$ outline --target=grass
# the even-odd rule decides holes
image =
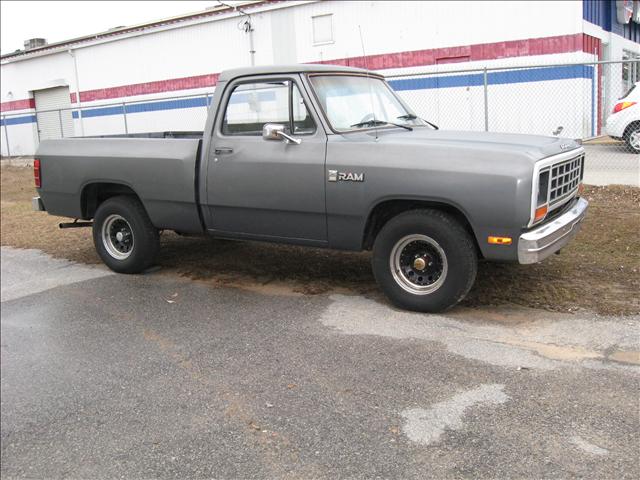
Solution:
[[[513,304],[562,312],[583,310],[610,315],[640,314],[640,189],[631,186],[586,187],[585,195],[590,202],[590,209],[580,234],[561,254],[535,265],[501,264],[481,262],[475,286],[462,304],[473,307],[491,305]],[[234,242],[195,237],[181,237],[169,231],[162,234],[162,249],[158,262],[164,271],[215,284],[261,289],[277,289],[308,294],[317,294],[340,290],[375,296],[380,295],[371,272],[369,253],[349,253],[253,242]],[[34,193],[31,168],[25,167],[3,167],[1,171],[1,187],[0,236],[1,244],[21,248],[37,248],[57,257],[90,264],[101,262],[94,250],[90,228],[59,230],[56,224],[67,220],[31,210],[30,200]]]

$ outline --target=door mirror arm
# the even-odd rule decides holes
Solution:
[[[292,137],[287,134],[283,132],[280,132],[279,135],[280,136],[285,139],[285,142],[288,143],[292,143],[297,145],[301,144],[302,140],[297,138]]]

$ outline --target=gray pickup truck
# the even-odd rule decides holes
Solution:
[[[102,260],[117,273],[138,273],[152,265],[159,249],[159,232],[164,230],[234,239],[248,239],[356,251],[373,249],[372,266],[376,280],[392,302],[403,308],[426,312],[443,311],[463,299],[475,281],[478,260],[535,263],[560,250],[577,234],[589,204],[580,195],[584,166],[584,149],[573,140],[540,136],[438,130],[434,125],[416,116],[379,74],[365,70],[323,65],[293,65],[231,70],[221,73],[203,132],[169,132],[95,138],[74,138],[41,142],[34,164],[38,195],[32,205],[53,215],[85,220],[81,224],[92,225],[94,244]]]

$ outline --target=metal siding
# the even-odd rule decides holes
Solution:
[[[609,2],[601,0],[583,0],[583,19],[589,22],[599,26],[605,30],[610,31],[611,29],[611,11]]]
[[[583,0],[583,19],[589,22],[599,26],[606,31],[610,32],[637,43],[640,43],[640,25],[632,21],[628,24],[621,24],[617,21],[616,8],[616,3],[612,0]]]

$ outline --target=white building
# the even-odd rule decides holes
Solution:
[[[624,75],[620,63],[609,68],[577,65],[530,68],[534,65],[554,65],[610,59],[640,58],[640,1],[581,1],[440,2],[358,1],[257,1],[244,3],[240,11],[223,6],[192,14],[110,31],[1,56],[2,155],[33,155],[39,140],[64,136],[98,135],[170,130],[202,130],[208,102],[220,71],[241,66],[286,63],[330,63],[367,67],[389,75],[430,74],[421,76],[393,77],[390,82],[420,115],[446,128],[529,132],[549,134],[558,126],[564,126],[563,135],[582,138],[597,135],[611,103],[632,81],[640,79],[640,69],[627,63]],[[517,70],[459,72],[463,69],[524,66]],[[488,115],[485,119],[485,78],[488,85]]]

